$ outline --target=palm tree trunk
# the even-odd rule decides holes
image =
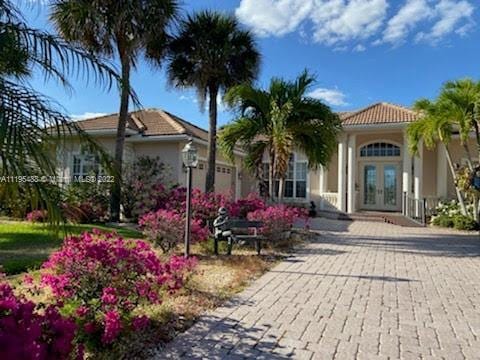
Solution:
[[[451,156],[450,151],[447,144],[445,144],[446,154],[448,164],[454,181],[457,198],[459,202],[460,207],[462,214],[466,216],[467,212],[464,200],[463,195],[458,187],[456,183],[457,181],[457,176],[453,163]]]
[[[270,155],[269,174],[269,196],[271,201],[273,202],[275,198],[274,189],[275,191],[275,173],[274,168],[275,156],[273,152],[271,152]]]
[[[471,155],[470,150],[468,146],[468,143],[464,142],[462,146],[463,146],[465,154],[467,161],[467,163],[469,170],[473,171],[473,164]]]
[[[218,85],[211,85],[208,87],[209,95],[209,131],[207,160],[208,164],[205,189],[206,193],[213,193],[215,190],[215,182],[216,160],[216,142],[217,120],[217,105]]]
[[[120,218],[121,190],[122,178],[121,180],[124,146],[129,105],[130,89],[130,61],[125,51],[123,50],[120,44],[118,48],[121,64],[122,81],[121,88],[121,96],[119,116],[116,139],[114,165],[115,174],[111,192],[110,207],[110,213],[111,221],[118,222]]]
[[[279,203],[283,203],[284,194],[285,180],[283,177],[279,179],[279,190],[278,201]]]

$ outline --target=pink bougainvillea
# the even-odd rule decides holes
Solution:
[[[196,258],[188,259],[173,257],[168,262],[162,262],[147,242],[139,240],[126,240],[112,234],[95,231],[91,233],[84,233],[80,236],[66,238],[61,249],[51,255],[49,259],[43,266],[41,273],[41,284],[50,290],[64,311],[70,312],[78,321],[80,337],[90,344],[99,338],[105,344],[111,344],[125,328],[140,327],[146,320],[139,320],[131,315],[138,307],[145,304],[160,303],[165,294],[179,289],[196,264]]]
[[[237,218],[246,218],[249,212],[253,212],[259,210],[264,210],[267,206],[264,199],[260,198],[258,194],[254,193],[250,193],[244,198],[238,200],[234,202],[229,202],[226,206],[230,216]]]
[[[33,210],[26,215],[26,220],[32,222],[44,222],[47,220],[48,214],[46,210]]]
[[[156,244],[166,253],[175,248],[179,243],[183,241],[185,232],[185,220],[184,215],[171,210],[158,210],[158,211],[148,213],[142,216],[139,221],[139,224],[142,229],[145,236],[151,241]],[[202,226],[201,221],[197,219],[193,219],[191,223],[191,239],[192,243],[203,241],[207,239],[209,234],[208,229]]]
[[[250,220],[262,221],[265,225],[260,229],[263,235],[272,240],[276,240],[280,239],[283,233],[290,230],[295,222],[300,219],[307,219],[307,211],[301,208],[291,207],[284,205],[277,205],[275,206],[270,206],[264,209],[257,210],[249,213],[247,218]]]
[[[51,304],[40,312],[39,306],[23,297],[15,295],[10,285],[0,278],[0,359],[60,359],[83,358],[83,352],[81,346],[76,346],[74,341],[76,329],[76,323],[72,320],[61,316],[57,308]]]

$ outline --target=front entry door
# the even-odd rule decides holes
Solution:
[[[395,163],[367,163],[363,165],[362,179],[361,198],[362,208],[370,210],[389,211],[399,211],[401,208],[400,175],[399,164]]]

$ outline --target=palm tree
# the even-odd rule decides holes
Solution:
[[[164,54],[169,37],[168,28],[177,15],[179,10],[178,0],[126,0],[122,1],[114,0],[55,0],[53,4],[51,17],[58,31],[66,40],[82,46],[89,51],[95,54],[111,57],[118,56],[121,67],[120,107],[116,141],[114,166],[117,173],[122,174],[123,152],[131,91],[130,78],[131,70],[135,68],[142,51],[154,64],[159,64]],[[111,193],[111,221],[118,221],[120,214],[121,190],[121,176],[116,176]]]
[[[247,168],[254,172],[258,173],[264,154],[268,154],[270,160],[269,175],[269,198],[274,199],[274,179],[279,179],[279,201],[283,199],[283,189],[290,156],[294,149],[304,152],[311,168],[327,164],[336,148],[336,139],[341,127],[339,117],[320,101],[307,96],[308,91],[316,80],[305,70],[294,82],[276,78],[272,79],[267,90],[259,89],[249,85],[240,85],[233,88],[226,94],[225,99],[228,104],[237,110],[238,116],[233,122],[223,127],[219,138],[220,146],[227,157],[232,159],[235,146],[243,146],[247,153],[245,164]]]
[[[211,11],[203,11],[189,16],[181,22],[179,34],[175,38],[170,45],[168,73],[170,82],[174,87],[183,88],[190,87],[195,88],[199,98],[200,108],[204,110],[207,99],[209,103],[209,126],[208,161],[206,179],[206,192],[214,192],[215,179],[217,121],[217,96],[235,85],[251,81],[256,78],[260,60],[260,56],[252,34],[248,31],[242,30],[235,17]]]
[[[473,130],[476,136],[478,157],[480,158],[480,120],[479,116],[480,110],[480,82],[476,82],[470,79],[461,79],[454,81],[450,81],[444,84],[438,99],[444,110],[448,116],[458,127],[460,135],[460,139],[467,159],[470,170],[473,170],[473,163],[471,153],[467,143]]]
[[[439,101],[433,102],[427,99],[419,99],[414,105],[414,109],[421,115],[419,120],[410,124],[407,128],[407,134],[410,152],[415,155],[418,153],[418,145],[422,140],[426,147],[431,150],[435,148],[438,142],[444,145],[446,153],[447,161],[455,186],[457,198],[463,215],[467,215],[464,197],[460,189],[457,185],[458,178],[449,147],[452,136],[454,123],[449,115],[450,113],[445,111],[445,104],[440,103]]]
[[[47,209],[51,222],[58,222],[61,218],[58,202],[60,190],[56,184],[48,184],[55,180],[57,175],[55,152],[51,150],[60,146],[66,135],[72,134],[79,135],[82,140],[89,140],[87,136],[73,123],[67,117],[60,106],[28,85],[28,80],[35,69],[44,73],[46,79],[53,78],[68,89],[71,88],[66,76],[75,75],[92,76],[98,82],[108,88],[118,80],[115,72],[107,65],[94,56],[76,47],[49,33],[31,28],[25,22],[19,10],[8,0],[0,0],[0,47],[2,56],[0,58],[0,172],[1,184],[0,197],[19,193],[20,188],[28,194],[32,207],[41,206]]]

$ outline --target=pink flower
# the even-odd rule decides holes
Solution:
[[[145,328],[148,326],[149,322],[150,321],[148,317],[144,315],[140,316],[138,316],[134,318],[133,317],[132,323],[133,329],[136,330],[140,330]]]
[[[83,317],[88,314],[89,310],[88,307],[84,306],[81,306],[76,309],[76,313],[79,317]]]
[[[108,287],[103,289],[103,293],[101,299],[102,303],[106,305],[112,305],[116,304],[118,300],[117,296],[116,291],[115,289],[111,287]]]
[[[119,314],[117,311],[111,310],[106,313],[104,319],[104,331],[102,337],[102,342],[106,344],[113,342],[118,336],[122,329],[121,319]]]

